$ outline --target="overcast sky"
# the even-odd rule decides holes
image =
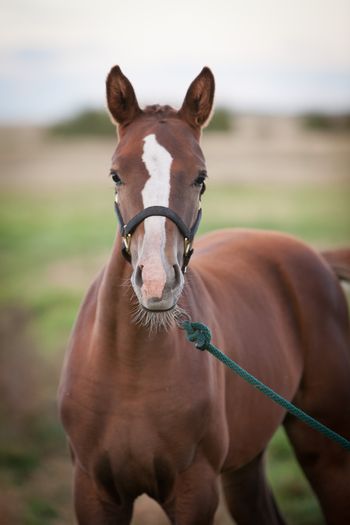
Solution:
[[[138,1],[102,0],[90,2],[86,0],[2,0],[0,40],[0,120],[10,122],[45,122],[63,117],[88,106],[102,106],[105,102],[104,83],[106,75],[111,66],[118,63],[133,83],[140,103],[169,103],[179,106],[189,84],[204,65],[211,66],[217,81],[217,104],[227,104],[237,111],[256,111],[291,112],[309,109],[332,111],[350,111],[350,0],[156,0]]]

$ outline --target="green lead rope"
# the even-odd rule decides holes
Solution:
[[[211,333],[208,327],[201,323],[186,321],[182,323],[181,327],[186,331],[187,337],[190,342],[194,343],[197,348],[203,351],[206,350],[232,370],[246,381],[289,412],[314,429],[340,445],[349,452],[350,450],[350,441],[332,430],[315,419],[294,405],[278,394],[244,369],[217,348],[211,342]]]

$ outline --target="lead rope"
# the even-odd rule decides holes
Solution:
[[[181,327],[186,331],[187,339],[194,344],[200,350],[206,350],[232,370],[247,382],[253,386],[296,417],[315,430],[321,433],[341,446],[348,451],[350,451],[350,441],[332,430],[315,419],[291,403],[255,377],[222,352],[211,343],[211,333],[208,327],[202,323],[192,322],[187,320],[182,322]]]

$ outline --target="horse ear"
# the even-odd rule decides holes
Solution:
[[[119,66],[114,66],[109,73],[106,82],[106,88],[108,108],[115,123],[122,125],[126,125],[133,121],[141,111],[137,101],[135,93],[131,83],[122,72]]]
[[[208,67],[204,67],[198,76],[194,79],[189,88],[186,95],[182,106],[178,113],[180,117],[185,119],[193,128],[200,128],[209,122],[209,118],[212,110],[215,88],[215,82],[213,74]]]

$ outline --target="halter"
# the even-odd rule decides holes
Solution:
[[[122,254],[127,261],[131,263],[130,247],[132,234],[136,229],[138,225],[144,221],[147,217],[154,216],[163,216],[175,223],[184,238],[184,250],[182,272],[185,273],[191,257],[193,253],[192,243],[195,235],[198,229],[202,214],[201,208],[199,208],[196,219],[191,228],[186,225],[178,214],[168,207],[160,206],[151,206],[144,209],[133,217],[129,222],[125,223],[120,210],[116,194],[115,203],[115,210],[120,226],[120,230],[122,238]]]

